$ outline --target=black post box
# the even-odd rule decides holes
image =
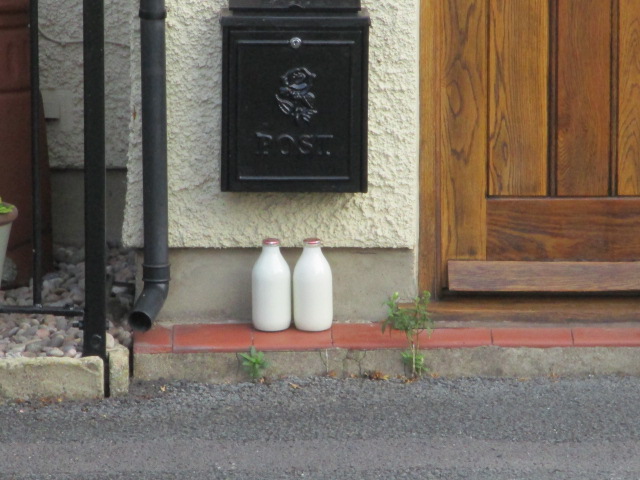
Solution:
[[[369,15],[360,5],[360,0],[230,0],[229,8],[222,11],[223,43],[222,166],[221,186],[223,191],[367,192],[367,104]]]

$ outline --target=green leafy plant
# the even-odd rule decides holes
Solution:
[[[416,378],[427,372],[424,355],[419,352],[420,347],[419,343],[420,333],[426,331],[429,336],[433,329],[433,321],[430,317],[427,309],[430,299],[430,292],[426,291],[413,299],[413,304],[401,306],[399,302],[399,293],[395,292],[384,304],[388,307],[388,316],[382,323],[382,332],[384,333],[387,328],[391,328],[405,332],[410,349],[402,353],[402,358],[403,364],[409,368],[413,377]]]
[[[268,363],[264,357],[264,353],[258,351],[252,346],[249,353],[240,353],[239,356],[243,359],[242,364],[243,367],[253,380],[257,380],[263,378],[264,374],[264,370],[268,367]]]
[[[413,378],[416,378],[421,376],[429,371],[428,367],[425,364],[425,357],[423,354],[416,352],[412,349],[401,353],[402,361],[405,366],[412,371]]]
[[[6,214],[11,212],[16,208],[12,205],[7,203],[2,202],[2,200],[0,197],[0,214]]]

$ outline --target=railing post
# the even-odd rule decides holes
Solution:
[[[85,258],[86,278],[83,356],[97,355],[106,360],[106,234],[105,230],[106,210],[105,136],[104,75],[104,0],[83,0],[84,75],[84,144],[85,166]]]
[[[33,271],[33,305],[42,305],[42,278],[43,274],[42,255],[43,246],[42,241],[42,207],[40,158],[41,154],[40,135],[40,113],[39,58],[39,35],[38,31],[39,19],[38,10],[39,4],[38,0],[30,0],[30,76],[31,98],[31,151],[32,173],[33,235],[32,239]]]

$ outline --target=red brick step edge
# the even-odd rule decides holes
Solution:
[[[400,331],[387,331],[382,333],[380,324],[376,323],[361,324],[336,324],[329,330],[321,332],[303,332],[292,328],[279,332],[259,332],[249,324],[198,324],[194,325],[156,326],[146,333],[136,333],[134,337],[134,354],[225,352],[244,352],[253,346],[260,351],[309,351],[336,348],[358,350],[399,349],[407,348],[406,336]],[[430,335],[423,333],[420,339],[420,348],[466,348],[486,346],[542,348],[561,347],[640,347],[640,327],[636,326],[620,327],[554,327],[466,328],[435,328]]]

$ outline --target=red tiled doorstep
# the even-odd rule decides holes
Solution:
[[[403,348],[407,347],[407,340],[404,332],[389,329],[382,333],[380,323],[370,323],[368,324],[334,324],[333,329],[333,341],[334,347],[338,348],[357,349],[361,350],[372,349],[380,349]]]
[[[573,346],[573,342],[571,329],[567,328],[502,328],[492,329],[492,336],[493,344],[497,346],[508,347],[530,347],[537,348],[560,347],[566,347]]]
[[[219,352],[234,352],[248,350],[252,344],[252,328],[250,324],[204,324],[200,325],[178,325],[174,326],[174,338],[173,349],[174,353]]]
[[[588,327],[573,328],[574,346],[594,346],[611,347],[640,346],[640,328],[634,327],[608,328]]]
[[[155,326],[147,332],[134,332],[134,352],[142,354],[169,353],[172,352],[172,328],[170,328],[159,326]]]
[[[319,332],[305,332],[291,328],[286,330],[278,332],[263,332],[254,330],[253,337],[253,344],[257,350],[272,351],[299,351],[326,349],[332,347],[332,338],[331,329]]]
[[[335,324],[331,330],[320,332],[303,332],[293,328],[280,332],[262,332],[254,330],[250,324],[179,325],[172,328],[156,326],[146,333],[135,332],[134,352],[138,354],[204,352],[235,352],[248,350],[252,344],[259,350],[270,351],[305,351],[329,348],[364,349],[379,349],[406,348],[407,342],[404,332],[392,330],[382,333],[380,323],[363,324]],[[560,327],[547,328],[531,327],[516,328],[447,328],[435,329],[430,336],[423,332],[420,344],[421,348],[448,348],[477,347],[491,344],[504,347],[527,347],[538,348],[580,346],[640,347],[640,327],[579,327],[571,329]]]
[[[420,338],[420,348],[450,348],[473,347],[486,346],[491,345],[492,341],[491,332],[490,328],[442,328],[440,329],[434,329],[429,336],[426,332],[422,332]]]

